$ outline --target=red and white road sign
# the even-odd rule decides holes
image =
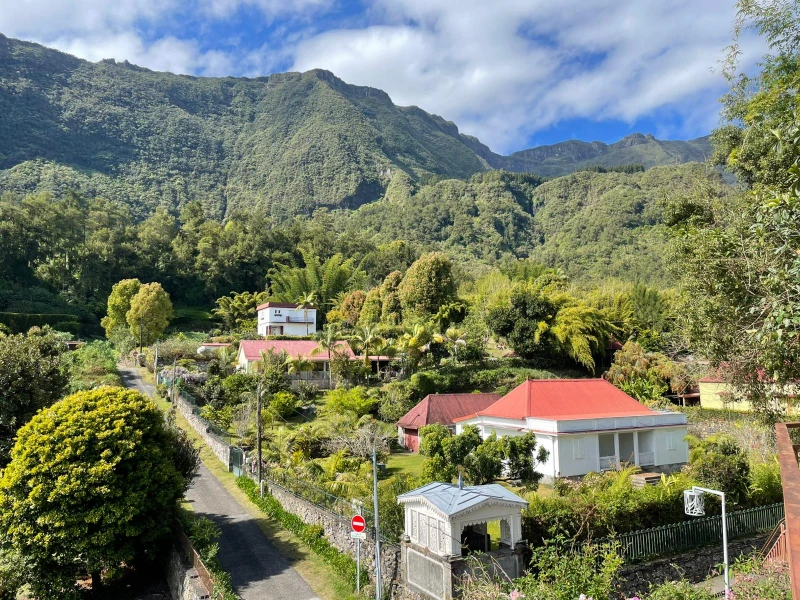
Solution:
[[[364,517],[359,515],[357,515],[352,517],[351,522],[351,527],[353,531],[358,532],[363,532],[366,527],[366,523]]]

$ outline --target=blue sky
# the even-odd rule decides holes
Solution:
[[[687,139],[706,134],[718,123],[719,97],[726,87],[718,67],[729,42],[734,15],[733,0],[255,0],[0,0],[0,33],[37,42],[95,61],[111,57],[154,69],[206,76],[256,76],[289,70],[328,69],[349,83],[374,86],[386,90],[397,104],[418,106],[455,122],[463,132],[475,135],[496,151],[505,153],[568,139],[614,141],[637,130],[664,139]],[[748,33],[742,41],[747,66],[760,54],[760,42]]]

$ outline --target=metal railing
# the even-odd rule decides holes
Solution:
[[[649,558],[669,555],[714,543],[721,543],[722,535],[722,517],[717,515],[619,535],[616,539],[620,545],[620,552],[626,561],[634,562]],[[779,503],[745,510],[730,512],[727,516],[728,538],[730,539],[773,530],[784,517],[784,505]]]
[[[351,518],[357,514],[351,501],[331,493],[326,490],[295,477],[290,477],[283,474],[267,471],[261,475],[270,485],[280,488],[284,492],[310,503],[320,509],[345,522],[349,522]],[[365,519],[367,526],[366,531],[369,538],[373,540],[375,536],[374,517],[374,511],[365,505],[361,507],[360,513]],[[381,527],[381,543],[397,544],[397,535],[393,538],[387,535],[386,531]],[[257,482],[257,475],[248,472],[249,477]]]
[[[763,548],[761,553],[765,563],[778,562],[787,562],[788,554],[785,519],[780,521],[776,528],[768,539]]]
[[[233,436],[228,432],[223,430],[218,426],[201,416],[201,407],[198,406],[193,396],[183,389],[176,388],[176,396],[191,406],[192,415],[196,416],[203,424],[207,432],[223,444],[229,445],[233,445]]]
[[[655,465],[655,457],[654,452],[639,452],[639,466],[651,466]]]

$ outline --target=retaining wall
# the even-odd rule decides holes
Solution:
[[[170,550],[167,563],[167,581],[170,592],[171,600],[206,600],[210,598],[209,592],[202,583],[195,569],[191,567],[187,558],[177,544],[173,544]]]
[[[324,510],[276,485],[265,483],[269,491],[280,503],[284,509],[300,517],[305,523],[322,527],[326,538],[338,550],[356,558],[356,541],[350,538],[351,527],[349,520]],[[384,542],[381,546],[381,578],[383,582],[384,589],[392,589],[399,579],[400,569],[400,546],[396,544],[388,544]],[[375,551],[374,540],[372,536],[361,542],[361,570],[370,576],[370,580],[374,583],[375,559]]]
[[[176,393],[175,404],[176,408],[186,419],[192,428],[198,433],[213,452],[223,463],[228,469],[230,465],[230,446],[226,443],[221,441],[208,431],[208,427],[203,419],[198,415],[194,414],[193,410],[194,406],[180,397],[180,395]]]

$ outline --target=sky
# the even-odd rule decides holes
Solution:
[[[708,134],[719,122],[719,98],[726,88],[719,65],[730,42],[735,11],[732,0],[111,0],[0,0],[0,32],[10,37],[34,41],[92,61],[113,58],[157,70],[204,76],[262,76],[277,72],[326,68],[347,82],[384,89],[398,105],[416,105],[456,123],[461,131],[475,136],[501,154],[570,139],[613,142],[633,132],[651,133],[661,139],[689,139]],[[750,32],[741,40],[745,67],[752,65],[764,49]]]

